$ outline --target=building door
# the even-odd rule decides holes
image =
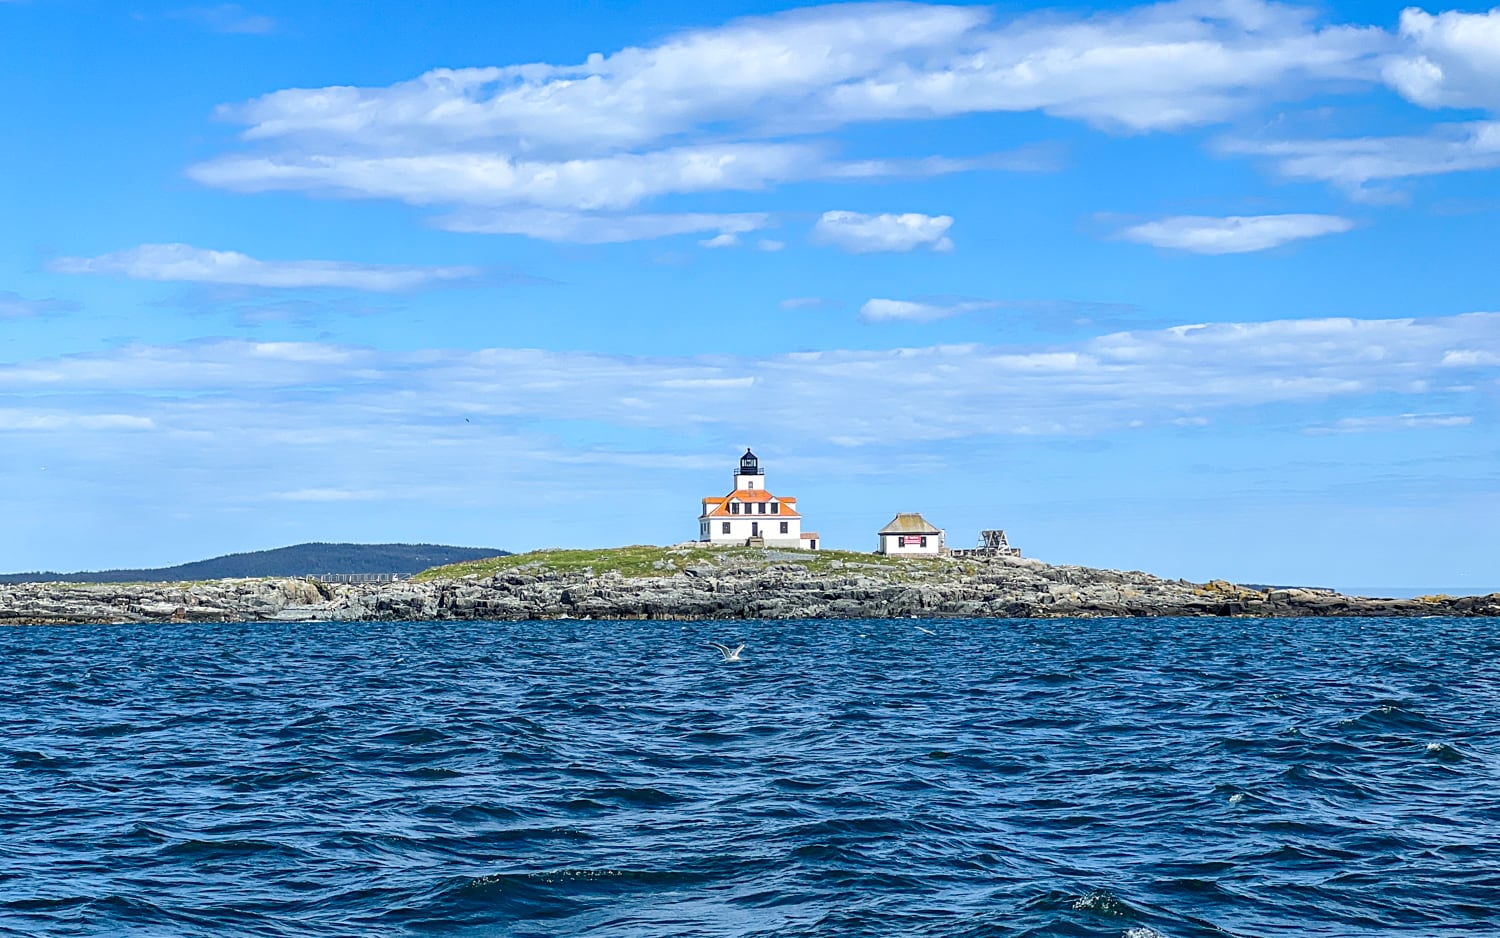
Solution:
[[[758,522],[752,522],[752,537],[760,536],[760,534]]]

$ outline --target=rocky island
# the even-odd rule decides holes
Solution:
[[[1009,556],[898,558],[849,552],[679,546],[583,550],[551,550],[452,564],[392,583],[334,584],[299,578],[257,578],[174,583],[100,584],[32,583],[0,585],[0,624],[483,619],[666,619],[964,617],[1243,616],[1500,616],[1500,594],[1469,597],[1432,596],[1413,599],[1358,598],[1320,589],[1246,587],[1218,580],[1200,583]]]

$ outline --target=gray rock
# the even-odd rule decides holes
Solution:
[[[1343,596],[1326,590],[1286,589],[1263,592],[1220,581],[1199,584],[1136,573],[1047,564],[1030,558],[963,558],[934,565],[832,560],[816,569],[780,556],[727,553],[712,564],[698,563],[679,574],[671,563],[642,578],[548,570],[541,559],[490,577],[386,584],[328,585],[297,579],[227,580],[189,584],[0,584],[0,624],[366,620],[583,618],[696,619],[923,616],[1049,618],[1069,616],[1147,616],[1500,615],[1500,596],[1400,600]]]

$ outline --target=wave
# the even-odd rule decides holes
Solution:
[[[744,938],[764,936],[1163,936],[1310,934],[1373,938],[1404,929],[1425,934],[1500,933],[1500,806],[1492,793],[1494,644],[1481,621],[1234,621],[1073,620],[926,622],[823,622],[735,622],[755,659],[742,669],[711,668],[700,639],[723,626],[649,622],[314,624],[88,631],[0,630],[0,876],[0,934],[242,934],[269,938],[457,934]],[[610,647],[612,667],[602,674],[590,649]]]

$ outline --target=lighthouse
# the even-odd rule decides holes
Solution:
[[[725,497],[703,497],[699,523],[699,541],[716,546],[743,545],[818,550],[818,534],[802,531],[802,520],[795,497],[773,495],[766,487],[765,473],[753,451],[748,448],[733,470],[733,490]]]

